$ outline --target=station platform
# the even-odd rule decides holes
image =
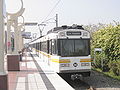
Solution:
[[[25,51],[25,55],[22,57],[22,61],[20,61],[20,71],[10,71],[8,72],[8,76],[9,90],[75,90],[65,81],[56,73],[47,65],[41,60],[40,59],[35,53],[29,51]]]

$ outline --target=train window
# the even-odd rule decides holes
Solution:
[[[58,49],[58,55],[70,57],[68,56],[85,56],[90,55],[90,40],[88,39],[75,39],[77,40],[73,39],[62,39],[64,40],[59,40],[59,42],[58,46],[59,44]]]
[[[58,47],[57,52],[60,57],[61,55],[61,49],[60,40],[58,38],[57,43],[57,49]]]
[[[90,45],[88,40],[75,40],[74,45],[75,43],[75,51],[76,55],[79,55],[84,56],[85,54],[85,56],[90,54],[89,48],[89,44]]]
[[[41,44],[41,51],[43,51],[43,46],[44,46],[42,41]]]
[[[56,54],[57,51],[55,50],[57,50],[56,45],[56,40],[52,40],[52,54]]]
[[[39,50],[39,43],[37,43],[37,50]]]
[[[36,43],[36,49],[39,50],[39,43]]]
[[[49,53],[49,40],[47,40],[47,53]]]
[[[52,54],[52,40],[49,40],[49,54]]]
[[[38,50],[40,50],[40,43],[38,43]]]
[[[41,52],[41,41],[39,44],[39,49]]]
[[[35,48],[35,44],[33,44],[34,49]]]
[[[41,51],[46,52],[47,52],[47,41],[43,42],[41,42]]]

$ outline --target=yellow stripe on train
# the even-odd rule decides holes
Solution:
[[[70,60],[68,59],[51,59],[52,62],[61,63],[70,63]]]
[[[49,58],[52,56],[49,54],[47,54],[41,51],[38,52]]]
[[[80,62],[91,62],[91,58],[86,58],[88,59],[80,59]]]

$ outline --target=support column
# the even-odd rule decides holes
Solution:
[[[21,39],[20,35],[20,31],[21,29],[19,25],[18,27],[18,40],[19,42],[18,51],[21,51],[21,40],[20,37]]]
[[[3,10],[3,0],[0,0],[0,90],[8,90],[8,83],[7,78],[7,74],[4,68],[4,47],[5,49],[4,44],[4,23]]]
[[[24,41],[22,37],[22,43],[21,44],[23,50],[24,47]]]
[[[25,9],[24,7],[23,9],[23,1],[21,0],[21,5],[22,3],[20,10],[18,12],[14,13],[7,13],[8,16],[10,16],[10,18],[12,21],[12,25],[14,28],[14,50],[12,54],[10,56],[8,53],[7,58],[8,62],[7,60],[8,65],[7,63],[8,67],[8,71],[19,71],[20,70],[19,65],[20,56],[18,52],[19,50],[19,38],[18,25],[18,17],[22,15]]]
[[[23,42],[21,30],[22,26],[21,24],[18,28],[19,36],[19,50],[20,52],[23,48]]]
[[[7,62],[8,68],[7,66],[8,71],[19,71],[20,69],[19,63],[20,57],[19,52],[18,54],[19,44],[19,38],[18,25],[18,18],[16,17],[14,17],[14,49],[13,54],[8,54],[7,57]]]
[[[12,53],[11,46],[12,45],[11,42],[11,22],[12,21],[8,20],[7,25],[7,54],[11,54]]]
[[[19,38],[18,25],[18,18],[16,16],[14,23],[14,54],[18,55],[19,43]]]

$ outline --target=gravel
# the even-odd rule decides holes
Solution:
[[[102,74],[98,72],[94,71],[93,70],[90,77],[86,77],[85,76],[84,81],[97,90],[120,90],[120,81],[113,79]]]

